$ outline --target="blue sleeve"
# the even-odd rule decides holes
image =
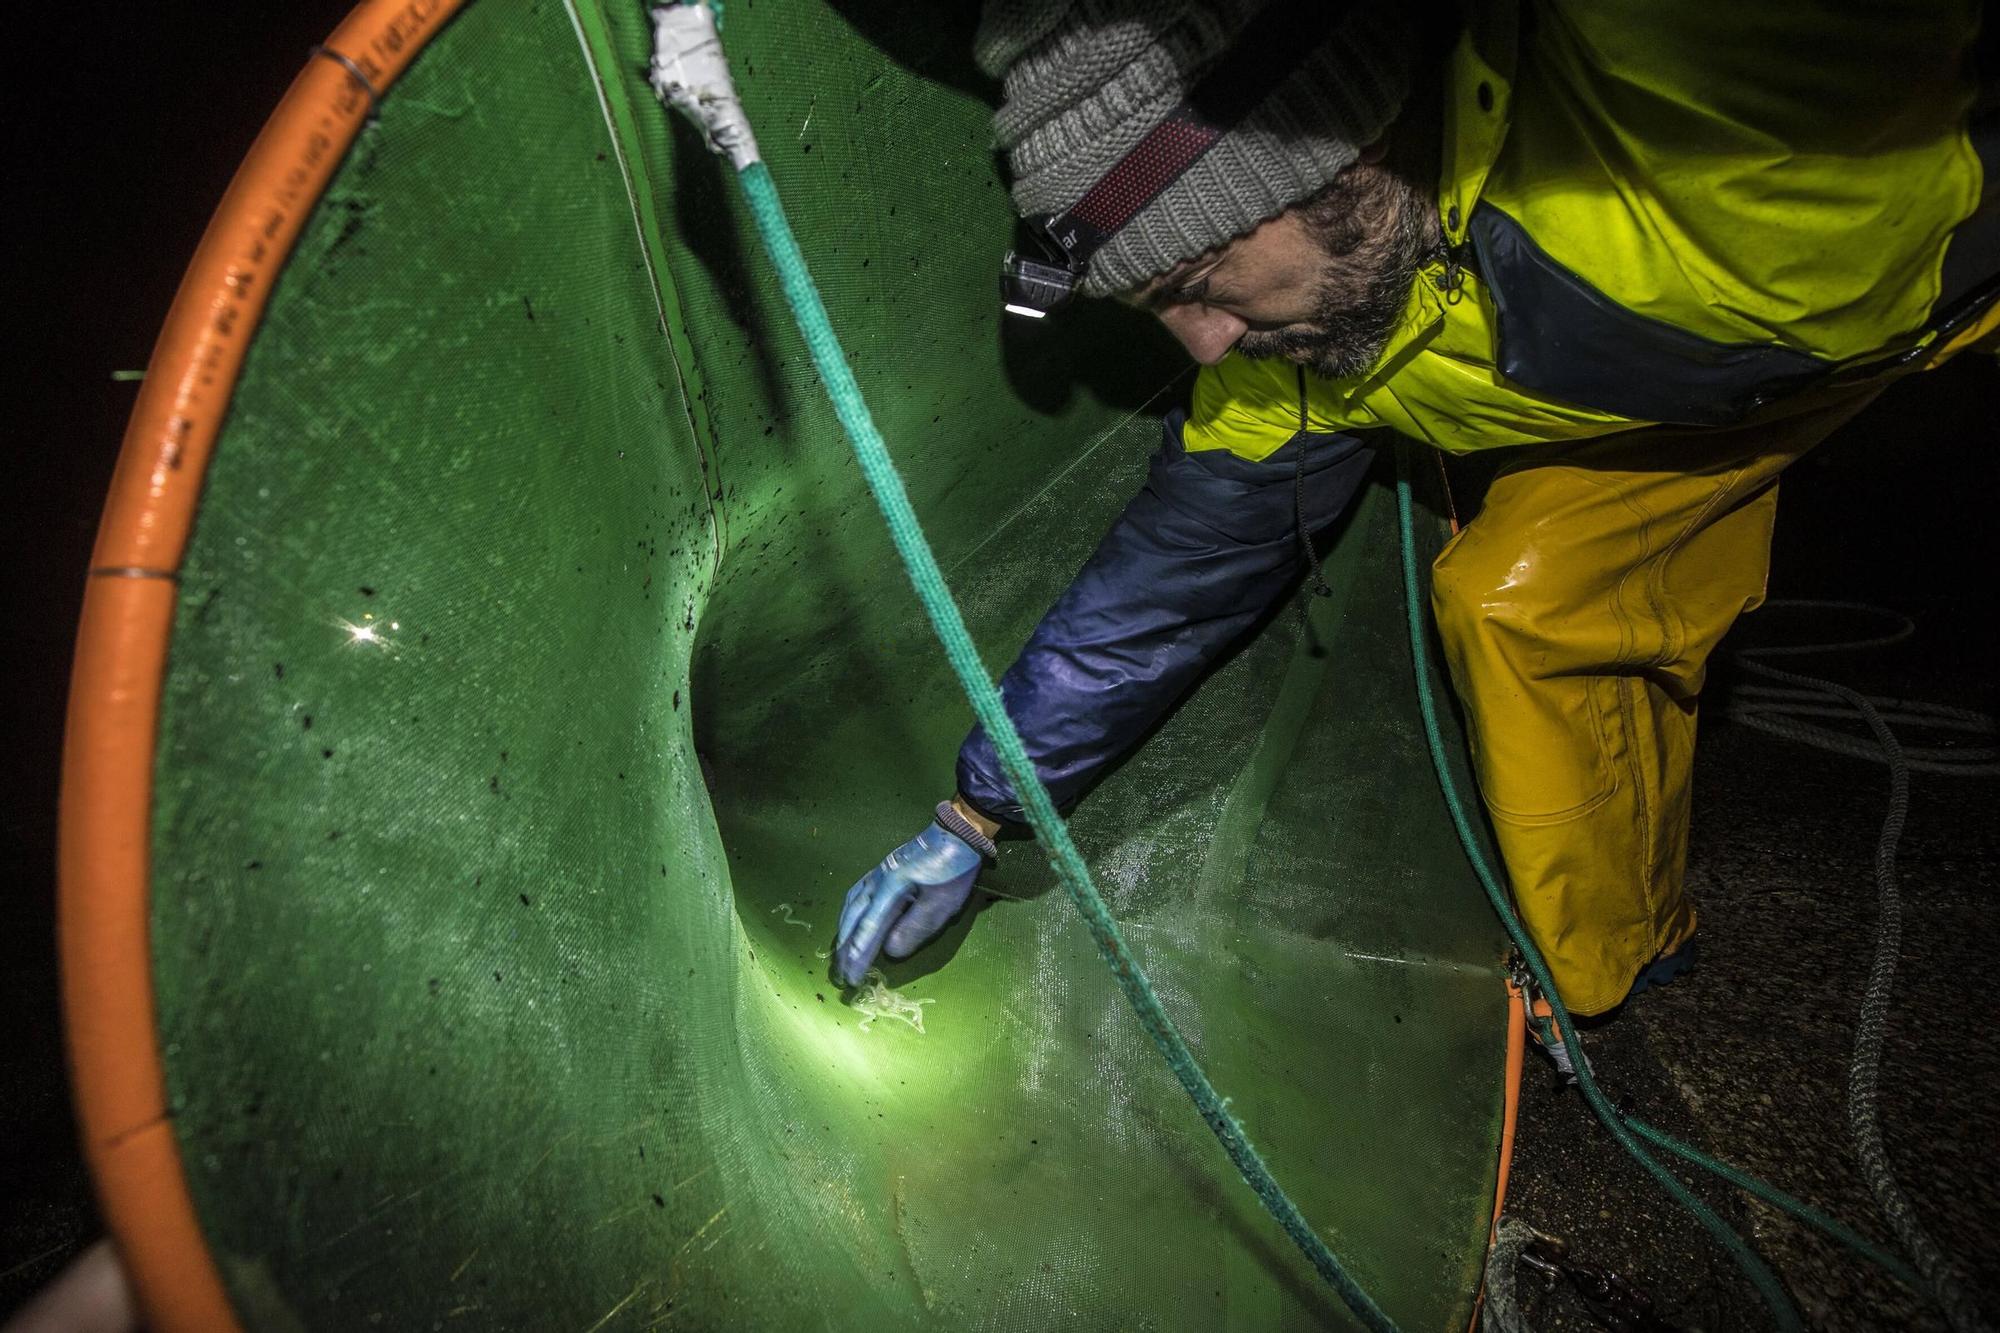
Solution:
[[[1138,741],[1215,659],[1283,594],[1304,566],[1294,513],[1299,457],[1305,453],[1305,517],[1308,530],[1322,530],[1341,516],[1368,473],[1375,450],[1354,434],[1300,434],[1260,463],[1218,449],[1188,453],[1181,447],[1182,412],[1169,415],[1145,486],[1127,507],[1000,680],[1004,703],[1057,806],[1070,807],[1108,766]],[[983,728],[975,727],[960,749],[957,788],[971,803],[993,818],[1020,823],[1023,813]]]

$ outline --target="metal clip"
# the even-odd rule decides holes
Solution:
[[[1456,246],[1446,245],[1441,248],[1444,270],[1436,285],[1443,295],[1446,306],[1456,306],[1464,297],[1465,252],[1468,246],[1462,244]]]
[[[1612,1270],[1588,1265],[1572,1257],[1566,1241],[1539,1232],[1523,1250],[1519,1261],[1542,1278],[1545,1293],[1560,1281],[1567,1283],[1599,1321],[1614,1333],[1672,1333],[1673,1327],[1658,1315],[1649,1295],[1629,1279]]]
[[[310,49],[309,55],[314,58],[326,58],[341,66],[359,87],[367,101],[366,121],[371,124],[379,119],[381,95],[359,64],[352,58],[323,44],[317,44]]]

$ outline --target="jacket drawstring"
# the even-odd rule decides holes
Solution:
[[[1297,535],[1311,574],[1311,589],[1314,595],[1323,597],[1330,596],[1332,591],[1323,578],[1319,560],[1306,525],[1305,514],[1305,456],[1309,441],[1308,426],[1308,394],[1305,368],[1301,365],[1298,369],[1299,413],[1299,436],[1295,442],[1297,449],[1295,477],[1295,522]]]

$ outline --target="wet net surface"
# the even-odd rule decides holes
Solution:
[[[929,818],[968,720],[718,164],[646,98],[641,11],[477,0],[418,59],[349,156],[276,291],[216,454],[182,584],[157,764],[154,937],[171,1104],[199,1214],[245,1321],[260,1327],[689,1327],[1245,1328],[1337,1326],[1346,1318],[1241,1185],[1145,1039],[1032,844],[1007,845],[974,914],[920,957],[888,967],[875,1005],[845,1005],[822,959],[847,884]],[[1076,834],[1171,1011],[1286,1186],[1368,1289],[1407,1327],[1462,1325],[1490,1211],[1503,1069],[1499,937],[1455,848],[1421,747],[1394,578],[1394,513],[1377,486],[1332,549],[1311,644],[1288,606],[1082,806]],[[1139,482],[1180,371],[1146,327],[1097,311],[1056,329],[1002,329],[992,273],[1012,229],[958,19],[913,33],[882,6],[731,8],[725,33],[750,112],[848,352],[991,665],[1000,669]]]

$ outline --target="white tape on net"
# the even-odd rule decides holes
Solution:
[[[655,41],[648,80],[661,99],[689,115],[702,127],[710,150],[724,154],[738,171],[761,159],[756,142],[741,106],[716,29],[714,13],[706,3],[657,5],[652,11]]]

